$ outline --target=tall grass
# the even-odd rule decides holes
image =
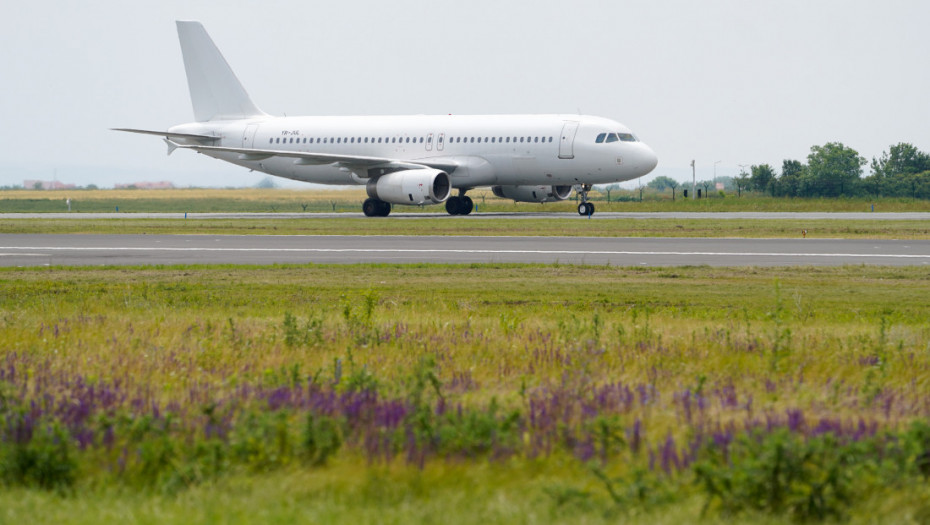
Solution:
[[[226,480],[309,472],[325,478],[350,470],[360,479],[389,468],[413,477],[453,466],[473,476],[492,465],[508,465],[532,481],[534,499],[553,517],[612,519],[632,511],[674,515],[681,504],[710,516],[767,515],[805,519],[848,518],[867,511],[869,493],[915,502],[930,445],[930,330],[926,326],[928,281],[920,268],[662,269],[503,265],[499,266],[359,266],[205,267],[13,270],[0,271],[0,474],[7,486],[81,494],[120,488],[177,495]],[[324,490],[348,496],[357,485],[335,482]],[[512,480],[498,479],[498,490],[513,491]]]

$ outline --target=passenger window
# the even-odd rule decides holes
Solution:
[[[491,142],[494,143],[496,142],[496,138],[495,137],[491,137]]]
[[[596,143],[603,143],[606,137],[606,133],[602,133],[596,136]]]
[[[520,142],[523,143],[524,141],[524,137],[520,137]]]
[[[534,137],[534,143],[538,143],[539,142],[539,138],[538,137]]]

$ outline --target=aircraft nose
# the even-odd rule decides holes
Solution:
[[[658,158],[655,152],[648,146],[644,144],[641,144],[643,150],[642,155],[642,159],[641,164],[644,170],[643,174],[647,174],[653,170],[657,166],[658,162]]]

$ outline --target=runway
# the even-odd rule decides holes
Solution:
[[[389,220],[430,219],[479,221],[486,219],[510,219],[515,220],[538,219],[577,220],[634,219],[697,219],[720,220],[874,220],[886,221],[925,220],[930,221],[930,212],[894,212],[888,213],[874,212],[606,212],[600,211],[589,217],[570,212],[562,213],[540,212],[480,212],[465,216],[450,216],[443,212],[419,213],[401,211],[391,214]],[[76,213],[0,213],[0,220],[41,219],[99,220],[112,219],[225,219],[243,220],[345,219],[372,220],[361,213],[172,213]]]
[[[583,265],[638,266],[680,266],[687,265],[742,266],[844,265],[853,264],[913,266],[930,266],[930,240],[758,239],[553,237],[408,236],[248,236],[214,235],[64,235],[1,234],[0,239],[0,266],[10,267],[112,265],[232,264],[369,263],[553,263]]]

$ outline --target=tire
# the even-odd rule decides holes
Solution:
[[[368,217],[372,217],[379,216],[380,208],[381,208],[379,204],[381,201],[369,198],[364,201],[362,208],[363,213]]]
[[[580,203],[577,208],[578,214],[582,216],[586,216],[587,214],[587,203]]]
[[[587,215],[592,216],[594,215],[595,211],[595,206],[593,203],[589,202],[587,204],[588,208],[588,212]]]
[[[392,209],[391,205],[390,203],[381,201],[380,203],[379,216],[383,217],[387,217],[390,213]]]
[[[461,214],[462,205],[460,197],[450,197],[446,200],[445,205],[446,211],[451,215],[457,215]]]
[[[461,198],[461,204],[459,208],[460,214],[465,215],[469,215],[474,209],[474,201],[469,197],[465,196]]]

